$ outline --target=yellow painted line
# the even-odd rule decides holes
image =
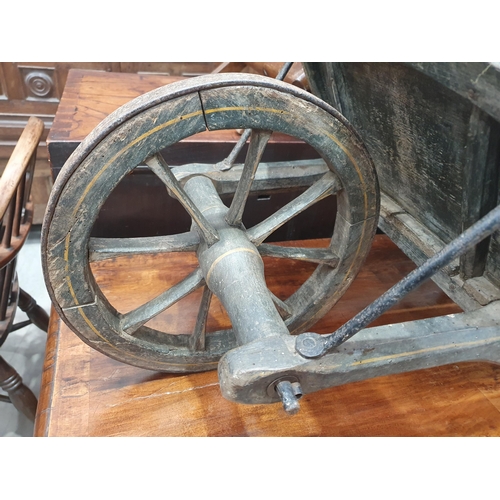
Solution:
[[[119,352],[125,352],[119,349],[114,345],[110,343],[107,339],[102,336],[89,319],[84,312],[82,308],[79,308],[78,310],[81,316],[96,335],[113,348]],[[136,355],[129,352],[126,352],[128,356],[144,361],[144,358]],[[158,361],[157,362],[168,366],[176,363]],[[188,364],[190,365],[180,363],[178,365],[186,367],[190,366],[194,367],[198,365],[192,364]]]
[[[368,210],[367,202],[368,204],[366,189],[366,184],[360,169],[357,163],[352,155],[348,149],[334,136],[325,131],[323,131],[326,135],[336,143],[339,147],[348,157],[357,171],[360,181],[363,187],[364,200],[365,210],[365,220],[367,217],[367,208]]]
[[[441,350],[446,350],[454,348],[463,347],[469,347],[487,344],[495,341],[500,340],[500,337],[495,337],[486,339],[474,341],[459,343],[454,343],[446,345],[436,346],[418,350],[405,352],[392,355],[382,356],[374,358],[371,358],[351,363],[351,366],[360,365],[371,363],[376,363],[382,361],[399,358],[413,356],[413,355],[422,354],[429,352],[433,352]]]
[[[71,279],[69,275],[68,274],[65,278],[72,297],[75,304],[75,306],[79,306],[79,302],[72,286]]]
[[[79,302],[72,286],[71,279],[69,273],[69,251],[70,237],[71,233],[69,232],[65,239],[65,247],[64,254],[65,266],[65,270],[67,274],[65,278],[71,295],[76,306],[78,306]]]
[[[174,124],[178,123],[182,120],[191,118],[203,114],[202,109],[170,120],[148,131],[135,139],[114,155],[101,169],[94,177],[84,190],[73,211],[72,215],[73,219],[88,193],[92,188],[101,176],[114,161],[135,145],[146,138],[157,132]],[[99,332],[86,315],[81,307],[77,309],[84,320],[95,334],[110,346],[120,352],[123,352],[114,345]],[[69,232],[65,240],[64,260],[66,261],[65,270],[69,274],[69,256],[70,234]],[[72,297],[77,307],[79,303],[73,288],[70,275],[67,273],[66,280]],[[135,357],[142,360],[142,358],[127,352],[131,357]],[[169,365],[173,363],[163,363]]]
[[[101,169],[87,186],[77,203],[73,211],[72,215],[74,218],[84,199],[100,177],[114,161],[135,145],[151,135],[159,131],[183,120],[198,116],[203,114],[202,109],[198,111],[181,116],[168,121],[152,129],[133,140],[126,146],[112,157]]]
[[[109,345],[115,347],[105,338],[104,338],[91,322],[83,311],[82,307],[79,307],[79,302],[73,287],[72,284],[70,275],[68,274],[65,278],[71,295],[76,306],[78,306],[78,311],[82,317],[95,334]],[[67,234],[66,241],[66,246],[64,254],[64,259],[66,262],[66,270],[69,271],[69,239],[70,233]]]
[[[99,331],[97,330],[93,324],[86,315],[81,306],[78,310],[83,319],[97,336],[110,345],[114,347],[107,339],[103,337]]]
[[[207,207],[202,210],[199,212],[203,214],[210,210],[214,208],[220,209],[222,207],[219,205],[212,205],[208,207]]]
[[[259,257],[260,259],[260,254],[254,250],[249,248],[241,247],[233,249],[232,249],[219,256],[211,265],[207,274],[206,282],[208,283],[210,279],[210,277],[217,264],[223,259],[228,256],[235,253],[242,252],[247,252],[255,255]]]
[[[71,232],[68,232],[68,233],[65,239],[65,246],[64,255],[64,259],[66,263],[65,265],[65,269],[66,273],[69,273],[69,247]]]
[[[216,108],[205,110],[205,114],[210,114],[219,112],[242,111],[251,111],[268,112],[278,114],[290,114],[288,111],[275,109],[275,108],[256,107],[238,106],[234,106],[232,107],[226,107]]]
[[[366,183],[362,174],[361,170],[359,166],[350,152],[335,136],[323,130],[323,133],[336,143],[339,148],[346,154],[355,168],[361,183],[363,187],[364,207],[365,211],[365,216],[364,220],[360,239],[355,255],[342,283],[339,288],[340,289],[342,285],[348,278],[360,252],[366,228],[366,223],[368,215],[367,213],[368,207],[368,200],[366,190]]]
[[[366,184],[360,168],[350,151],[341,143],[337,137],[322,129],[321,132],[331,139],[347,156],[355,168],[363,188],[364,204],[364,211],[365,215],[360,240],[355,255],[342,283],[340,284],[339,289],[341,289],[342,285],[349,277],[356,262],[357,257],[360,253],[363,240],[366,229],[366,225],[368,206],[368,200],[366,190]],[[222,111],[244,111],[251,110],[268,112],[281,114],[283,113],[290,114],[288,112],[271,108],[254,107],[250,108],[242,106],[236,107],[227,107],[210,109],[205,111],[206,114],[209,114]]]
[[[107,344],[111,347],[119,352],[125,352],[128,356],[144,361],[144,358],[133,354],[132,353],[123,351],[117,347],[104,337],[102,335],[96,328],[87,316],[83,310],[83,307],[78,307],[77,305],[79,313],[87,324],[95,334]],[[168,362],[156,361],[156,362],[166,366],[170,366],[170,365],[187,367],[189,366],[196,367],[199,365],[193,364],[189,364]],[[76,303],[79,304],[75,296],[70,281],[68,284],[73,297]]]

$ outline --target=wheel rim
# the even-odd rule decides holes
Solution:
[[[337,193],[338,213],[330,246],[340,258],[337,268],[320,264],[300,289],[285,301],[294,313],[286,322],[291,333],[299,333],[309,327],[341,297],[358,271],[369,249],[377,224],[379,205],[377,180],[371,159],[357,134],[335,110],[313,96],[285,83],[251,75],[213,75],[183,81],[154,91],[142,96],[116,111],[100,124],[71,156],[54,185],[44,223],[42,236],[44,273],[49,293],[60,316],[86,343],[115,359],[148,369],[167,371],[197,371],[215,368],[221,355],[237,345],[230,329],[208,335],[205,350],[190,350],[188,336],[165,334],[141,325],[135,337],[122,331],[122,316],[111,305],[102,293],[91,272],[88,255],[91,229],[105,200],[114,188],[126,174],[162,149],[196,133],[206,130],[249,128],[277,131],[302,139],[316,149],[336,176],[342,187]]]

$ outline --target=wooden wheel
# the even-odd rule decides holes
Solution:
[[[158,152],[187,137],[205,130],[248,128],[253,130],[245,164],[231,205],[225,217],[229,224],[244,233],[263,255],[312,261],[318,264],[311,276],[295,293],[283,302],[275,298],[278,310],[285,311],[286,325],[292,334],[300,333],[309,327],[341,297],[358,271],[369,249],[378,221],[379,201],[378,186],[372,161],[358,136],[344,118],[327,104],[310,94],[285,83],[256,75],[225,74],[189,79],[160,88],[131,101],[104,120],[75,151],[56,180],[45,217],[42,237],[44,274],[50,295],[60,316],[87,344],[115,359],[147,369],[175,372],[198,371],[216,368],[220,356],[237,345],[232,329],[204,335],[204,327],[211,295],[200,268],[149,302],[127,313],[120,313],[112,306],[95,281],[90,266],[90,261],[137,253],[196,251],[201,241],[206,246],[218,244],[217,230],[205,217]],[[159,177],[192,217],[194,226],[190,232],[171,236],[119,239],[91,238],[91,230],[103,204],[120,180],[140,164],[147,164]],[[241,224],[243,209],[270,132],[277,131],[303,140],[315,148],[327,166],[303,194],[262,222],[247,230]],[[336,195],[338,210],[331,242],[327,249],[307,249],[278,247],[264,243],[266,238],[294,216],[328,195]],[[175,335],[145,326],[146,322],[199,287],[205,287],[193,335]],[[276,189],[282,185],[282,179],[276,179]]]

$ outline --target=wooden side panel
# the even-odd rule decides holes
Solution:
[[[432,63],[430,62],[424,63],[415,62],[406,64],[413,67],[434,79],[441,84],[453,90],[463,97],[471,102],[487,113],[497,121],[500,122],[500,101],[498,97],[500,86],[500,63],[496,62],[477,62],[464,64],[459,62],[443,63]]]
[[[478,107],[473,107],[469,123],[469,130],[467,142],[464,147],[466,152],[464,167],[464,183],[462,207],[462,230],[466,229],[496,207],[499,184],[499,177],[500,157],[499,153],[500,135],[500,124],[494,120]],[[462,279],[478,278],[484,274],[491,238],[487,238],[460,258],[460,274]],[[495,274],[500,274],[500,269],[497,265]],[[494,255],[499,255],[494,250]]]
[[[500,160],[500,127],[498,109],[500,94],[499,66],[495,63],[308,63],[306,69],[314,90],[338,109],[354,124],[373,156],[379,177],[382,192],[389,196],[399,208],[401,216],[408,216],[445,244],[469,227],[498,204]],[[500,239],[495,234],[460,257],[460,266],[448,273],[447,281],[458,282],[471,299],[483,305],[496,298],[500,284]],[[424,240],[407,241],[390,220],[382,219],[383,226],[406,253],[413,258],[425,244]],[[454,294],[454,289],[445,286],[447,293]]]
[[[381,188],[417,219],[448,242],[462,231],[461,216],[464,178],[465,146],[467,139],[472,105],[450,90],[417,71],[402,64],[382,63],[357,63],[353,64],[333,64],[333,71],[342,111],[362,136],[374,160],[379,177]]]
[[[498,231],[491,236],[490,240],[489,251],[485,269],[485,277],[489,279],[496,287],[500,288],[500,235]],[[497,201],[500,205],[500,193]]]

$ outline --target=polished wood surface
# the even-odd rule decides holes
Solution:
[[[11,154],[29,117],[35,116],[43,120],[45,128],[37,152],[38,162],[32,189],[34,208],[33,224],[41,224],[52,186],[51,170],[48,161],[46,140],[58,108],[70,69],[91,70],[105,74],[109,72],[124,73],[135,73],[157,75],[166,75],[188,77],[212,72],[220,64],[215,62],[84,62],[38,62],[0,62],[0,173]]]
[[[69,155],[76,147],[101,121],[118,108],[133,99],[149,91],[185,78],[177,76],[168,76],[156,74],[130,74],[81,70],[74,69],[69,72],[64,93],[47,140],[52,170],[55,177]],[[201,133],[183,140],[175,151],[174,162],[178,155],[183,159],[182,163],[189,161],[203,161],[202,158],[192,159],[187,158],[195,145],[201,146],[198,154],[210,161],[214,150],[220,157],[215,162],[225,157],[241,136],[233,129]],[[271,156],[263,161],[309,158],[318,156],[312,149],[301,141],[276,132],[272,137],[266,150],[266,155]],[[279,158],[272,158],[278,154]]]
[[[228,402],[220,394],[216,372],[179,375],[156,373],[126,365],[106,357],[88,347],[58,319],[56,313],[52,312],[51,322],[35,431],[36,436],[445,436],[500,435],[500,366],[479,363],[453,365],[359,382],[306,395],[301,400],[301,411],[294,418],[286,415],[280,405],[246,406]],[[155,295],[169,283],[178,280],[193,268],[196,260],[185,255],[157,256],[125,258],[94,263],[93,272],[103,291],[120,311],[125,311]],[[386,236],[378,235],[364,267],[343,298],[311,331],[330,333],[415,267]],[[431,282],[427,282],[380,318],[374,324],[394,323],[453,313],[461,311]],[[283,299],[303,282],[311,268],[311,264],[266,258],[266,274],[270,288]],[[181,333],[191,331],[199,298],[194,294],[155,320]],[[211,308],[209,330],[223,327],[228,321],[218,302],[214,301]],[[316,246],[321,239],[307,243]]]
[[[9,159],[0,179],[0,218],[3,218],[6,210],[21,180],[36,149],[43,131],[44,126],[42,121],[35,117],[30,117],[27,125],[24,130]]]

